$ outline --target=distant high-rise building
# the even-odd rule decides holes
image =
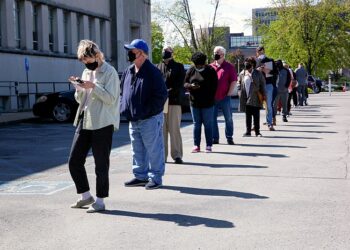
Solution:
[[[253,36],[255,36],[260,35],[258,29],[260,25],[265,25],[269,26],[271,22],[276,20],[278,15],[276,9],[272,8],[255,8],[257,9],[252,9],[252,32]]]

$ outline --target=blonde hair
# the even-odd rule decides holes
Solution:
[[[102,62],[104,59],[104,55],[99,48],[97,44],[90,40],[81,40],[79,43],[77,51],[77,56],[80,61],[87,57],[91,57],[89,58],[95,57],[99,58]]]

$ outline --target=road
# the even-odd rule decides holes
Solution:
[[[34,122],[0,127],[0,249],[240,249],[349,249],[350,243],[350,185],[348,169],[350,150],[350,93],[342,93],[310,95],[309,106],[294,109],[288,123],[283,123],[279,115],[275,132],[269,131],[264,127],[261,132],[264,137],[243,138],[244,128],[244,114],[235,113],[235,145],[220,144],[213,147],[213,153],[190,154],[193,143],[191,122],[183,122],[182,133],[184,144],[184,165],[176,165],[168,158],[163,189],[149,191],[142,188],[125,188],[122,183],[131,177],[131,155],[126,123],[122,123],[120,130],[114,135],[110,176],[110,197],[106,201],[107,211],[100,214],[87,214],[85,210],[70,209],[68,205],[77,199],[67,168],[67,159],[74,130],[70,124],[57,124],[49,122]],[[86,164],[93,195],[95,193],[93,160],[90,155]],[[224,133],[224,121],[220,117],[220,134]]]

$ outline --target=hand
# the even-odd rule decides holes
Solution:
[[[79,84],[79,86],[85,89],[91,89],[95,88],[96,85],[92,82],[90,81],[84,81],[84,83]]]

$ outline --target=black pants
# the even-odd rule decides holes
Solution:
[[[258,107],[247,105],[246,108],[246,132],[250,134],[251,133],[252,123],[252,116],[254,119],[254,129],[257,136],[260,132],[260,108]]]
[[[112,137],[114,129],[113,124],[97,130],[84,130],[82,127],[82,122],[79,122],[73,141],[69,158],[69,170],[73,180],[75,183],[78,195],[79,194],[86,192],[90,190],[87,176],[84,164],[85,164],[87,155],[91,148],[95,162],[96,184],[96,196],[100,198],[108,197],[109,193],[109,178],[108,174],[109,170],[109,160],[112,143]]]
[[[294,107],[295,106],[299,105],[298,104],[297,88],[293,88],[292,92],[290,94],[289,92],[288,101],[288,113],[290,112],[291,108],[291,100],[293,100]]]

